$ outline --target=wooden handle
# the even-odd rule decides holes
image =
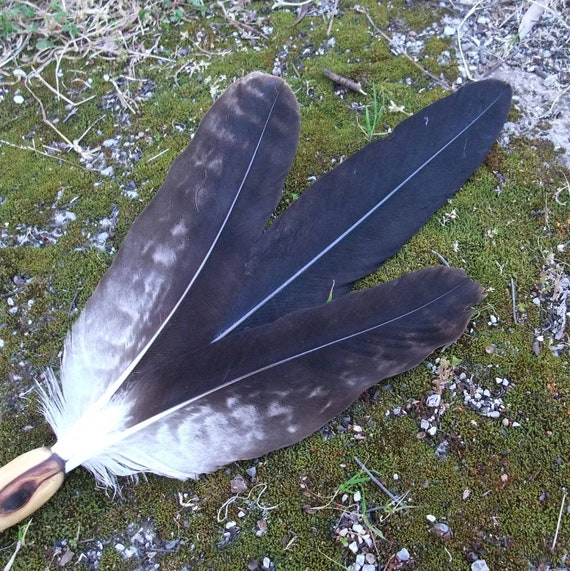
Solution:
[[[63,483],[65,474],[65,462],[47,447],[35,449],[18,457],[0,469],[0,532],[26,518],[51,498],[51,497]]]

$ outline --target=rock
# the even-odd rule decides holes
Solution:
[[[479,559],[472,563],[471,567],[471,571],[490,571],[490,569],[487,564],[485,560]]]
[[[433,531],[435,535],[443,540],[447,540],[451,538],[453,534],[450,528],[447,524],[443,523],[438,523],[434,525]]]
[[[396,556],[399,561],[404,562],[409,560],[410,559],[410,555],[409,551],[405,548],[402,548],[401,550],[397,552]]]
[[[426,403],[428,407],[433,408],[434,408],[438,407],[441,401],[441,395],[437,394],[432,394],[427,397]]]
[[[233,478],[230,482],[230,489],[232,494],[238,494],[247,490],[248,488],[247,484],[244,479],[241,475],[237,475],[237,476]]]

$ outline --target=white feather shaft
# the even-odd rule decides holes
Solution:
[[[278,98],[278,94],[276,94],[251,158],[242,179],[239,187],[221,225],[204,258],[181,296],[155,333],[149,340],[140,353],[133,359],[129,365],[115,381],[107,387],[106,391],[101,396],[84,414],[86,416],[98,414],[107,407],[111,400],[151,347],[157,338],[167,325],[182,303],[196,281],[209,259],[216,246],[233,211],[252,168],[257,156]]]

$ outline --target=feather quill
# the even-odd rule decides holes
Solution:
[[[51,479],[82,464],[103,484],[116,487],[116,477],[147,471],[184,480],[232,461],[254,457],[303,439],[353,402],[362,391],[379,381],[412,368],[436,348],[458,339],[482,290],[460,270],[442,267],[426,269],[367,290],[349,293],[353,283],[392,256],[461,185],[486,156],[504,121],[510,105],[510,87],[494,80],[474,84],[430,106],[401,124],[389,139],[369,145],[320,180],[267,229],[265,225],[276,204],[296,150],[300,121],[296,99],[284,81],[256,72],[233,84],[207,113],[193,141],[172,166],[163,186],[130,230],[118,254],[67,337],[59,380],[50,372],[42,396],[44,413],[58,438],[51,450],[41,449],[41,464],[49,466]],[[14,505],[13,496],[4,500],[0,470],[0,530],[3,505]],[[336,283],[333,302],[325,303],[332,283]]]

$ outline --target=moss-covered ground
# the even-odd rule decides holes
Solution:
[[[220,547],[225,523],[217,520],[218,509],[231,497],[230,480],[252,466],[252,461],[236,464],[186,483],[151,476],[137,484],[125,481],[121,496],[107,496],[82,468],[72,473],[56,496],[36,514],[12,569],[35,570],[56,568],[55,546],[67,539],[67,548],[79,554],[99,540],[104,545],[100,569],[138,569],[142,562],[124,558],[114,547],[129,527],[150,521],[162,540],[182,540],[178,552],[155,555],[161,569],[246,569],[249,562],[269,557],[279,570],[345,569],[355,559],[335,536],[332,529],[342,510],[338,497],[325,509],[307,509],[326,505],[338,488],[359,471],[354,455],[379,476],[394,494],[408,492],[410,508],[374,521],[386,539],[376,538],[376,560],[389,569],[400,568],[393,556],[405,546],[412,557],[402,568],[427,571],[470,569],[469,552],[485,559],[492,570],[524,570],[543,561],[558,565],[570,549],[570,518],[565,508],[555,547],[552,551],[563,494],[570,483],[570,376],[567,354],[555,358],[544,344],[538,356],[532,351],[534,329],[540,327],[545,315],[531,300],[548,253],[567,265],[567,253],[556,247],[568,241],[569,209],[554,197],[565,181],[549,147],[521,138],[505,148],[494,147],[488,159],[463,188],[398,255],[361,285],[368,286],[439,261],[433,250],[483,284],[488,292],[468,332],[445,354],[461,361],[460,369],[491,388],[497,377],[509,379],[501,418],[484,418],[465,406],[461,396],[447,396],[451,408],[442,416],[435,438],[418,439],[420,412],[435,375],[422,366],[363,396],[345,415],[367,435],[359,440],[351,429],[325,440],[319,432],[300,443],[262,458],[257,465],[256,481],[267,485],[263,494],[229,504],[228,519],[237,521],[241,531],[227,546]],[[62,142],[42,120],[37,104],[19,82],[8,86],[0,107],[0,138],[17,146],[0,144],[0,231],[14,237],[23,228],[53,229],[54,208],[64,205],[76,215],[56,242],[37,246],[11,243],[0,249],[0,463],[4,463],[28,449],[54,441],[31,390],[43,367],[57,364],[65,333],[113,257],[89,244],[88,235],[118,207],[118,223],[109,243],[117,249],[134,219],[160,185],[172,160],[182,149],[215,95],[236,78],[256,69],[271,72],[277,57],[301,104],[302,130],[299,151],[286,185],[281,209],[308,186],[308,177],[325,173],[341,155],[349,155],[364,146],[363,116],[350,108],[351,103],[371,105],[372,86],[410,114],[445,93],[403,56],[394,56],[383,38],[372,36],[368,18],[347,2],[332,23],[330,44],[325,17],[306,17],[296,24],[294,11],[268,9],[263,2],[253,2],[259,18],[254,24],[272,27],[267,39],[249,40],[217,10],[208,18],[199,15],[161,29],[162,54],[177,63],[147,59],[136,65],[137,78],[154,81],[153,96],[139,101],[140,114],[106,111],[100,102],[114,90],[104,74],[116,78],[127,73],[127,60],[62,63],[62,82],[91,79],[90,87],[76,99],[94,95],[64,124],[69,108],[38,82],[33,86],[51,121],[73,141],[97,120],[80,144],[93,148],[118,135],[136,140],[142,159],[106,178],[85,169],[74,152],[45,156],[21,148]],[[402,29],[422,30],[439,15],[419,3],[361,1],[380,28],[397,21]],[[438,67],[438,55],[449,48],[444,40],[429,40],[420,63],[432,73],[455,77],[453,63]],[[321,72],[324,67],[361,82],[368,96],[346,91],[341,98]],[[0,565],[8,561],[19,535],[17,527],[0,533]],[[386,505],[387,497],[370,481],[361,486],[369,505]],[[450,526],[453,536],[443,541],[433,533],[427,514]],[[406,115],[388,112],[380,119],[380,131],[399,123]],[[199,511],[180,504],[180,493],[198,497]],[[124,195],[120,186],[133,182],[140,192],[135,200]],[[443,460],[435,454],[436,445],[446,439],[450,450]],[[514,323],[510,281],[516,285],[518,320]],[[256,537],[257,521],[266,518],[267,532]],[[47,66],[43,76],[53,82],[55,66]],[[16,91],[26,96],[23,106],[12,101]],[[387,414],[394,409],[408,406],[406,415]],[[191,41],[200,37],[203,50],[193,50]],[[175,56],[186,41],[191,54]],[[68,566],[85,567],[76,557]]]

